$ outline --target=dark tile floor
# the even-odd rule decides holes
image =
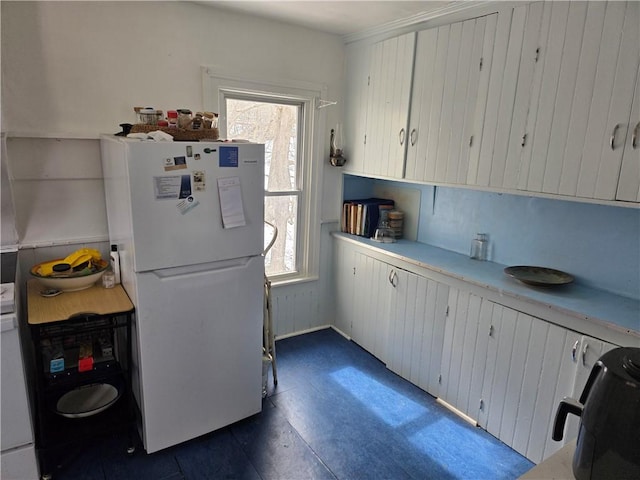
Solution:
[[[329,329],[277,341],[279,383],[275,390],[270,380],[269,397],[264,400],[262,413],[210,434],[148,456],[140,447],[131,457],[125,454],[126,439],[114,436],[85,447],[69,464],[54,474],[54,480],[133,480],[280,479],[513,479],[532,468],[533,464],[484,431],[465,422],[435,402],[434,398],[390,372],[376,358]]]

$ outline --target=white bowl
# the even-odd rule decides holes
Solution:
[[[92,287],[102,276],[108,267],[108,263],[104,260],[100,260],[99,264],[93,267],[91,273],[85,274],[71,275],[66,277],[60,276],[42,276],[38,274],[41,263],[32,267],[30,272],[45,288],[54,289],[64,292],[70,292],[82,290]]]

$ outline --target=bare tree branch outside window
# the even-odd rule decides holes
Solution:
[[[265,260],[265,272],[271,276],[298,272],[297,252],[298,221],[301,190],[299,179],[299,149],[298,140],[300,111],[301,105],[255,101],[227,98],[226,102],[227,114],[227,134],[229,138],[242,139],[265,144],[265,219],[278,227],[278,238]],[[270,228],[265,227],[265,243],[268,243],[272,233]]]

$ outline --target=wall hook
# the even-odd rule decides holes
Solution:
[[[335,105],[339,102],[335,101],[329,101],[317,98],[316,101],[316,109],[321,109],[329,106]]]

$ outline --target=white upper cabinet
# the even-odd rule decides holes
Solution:
[[[347,99],[345,140],[347,161],[345,171],[365,175],[394,178],[402,178],[404,171],[404,163],[407,139],[407,128],[416,33],[409,33],[370,45],[362,44],[352,44],[347,47]]]
[[[347,160],[343,170],[355,173],[364,173],[364,153],[367,118],[367,100],[369,71],[371,47],[360,43],[355,43],[348,46],[346,50],[346,60],[347,76],[344,141],[345,145],[345,155]]]
[[[640,70],[636,77],[635,95],[633,99],[632,108],[624,150],[622,163],[616,199],[618,200],[632,202],[640,202]]]
[[[521,135],[517,131],[522,121],[524,97],[516,99],[512,144],[520,142],[522,147],[519,160],[514,149],[510,150],[508,160],[512,172],[511,181],[517,176],[517,188],[528,191],[605,200],[615,200],[625,150],[632,148],[626,138],[632,135],[636,122],[630,121],[640,53],[640,30],[639,3],[633,2],[546,2],[542,5],[531,4],[525,35],[538,31],[538,43],[534,50],[528,44],[523,47],[521,77],[527,83],[531,73],[527,58],[535,57],[525,130]],[[637,169],[630,158],[625,168]],[[512,183],[502,183],[502,187],[513,188]],[[634,189],[625,185],[621,190]]]
[[[364,158],[364,171],[375,176],[398,178],[402,178],[404,171],[404,159],[406,150],[408,117],[415,43],[415,33],[410,33],[374,44],[371,51],[369,81],[367,96],[367,113]]]
[[[347,123],[347,171],[370,176],[448,185],[468,185],[496,191],[527,192],[610,202],[640,202],[640,1],[576,2],[536,2],[497,6],[489,14],[396,37],[369,46],[349,45],[348,50]]]
[[[524,35],[527,5],[500,12],[496,32],[491,61],[488,65],[490,69],[490,75],[484,116],[480,118],[481,124],[478,128],[481,132],[481,137],[476,139],[472,145],[466,184],[481,186],[502,186],[509,140],[512,129],[512,119],[519,76],[518,71],[521,61],[520,57]],[[525,93],[519,90],[520,96]]]
[[[487,98],[489,74],[498,18],[497,13],[418,32],[417,40],[409,128],[409,142],[406,161],[405,178],[412,180],[455,184],[466,183],[469,160],[474,137],[479,139]]]

